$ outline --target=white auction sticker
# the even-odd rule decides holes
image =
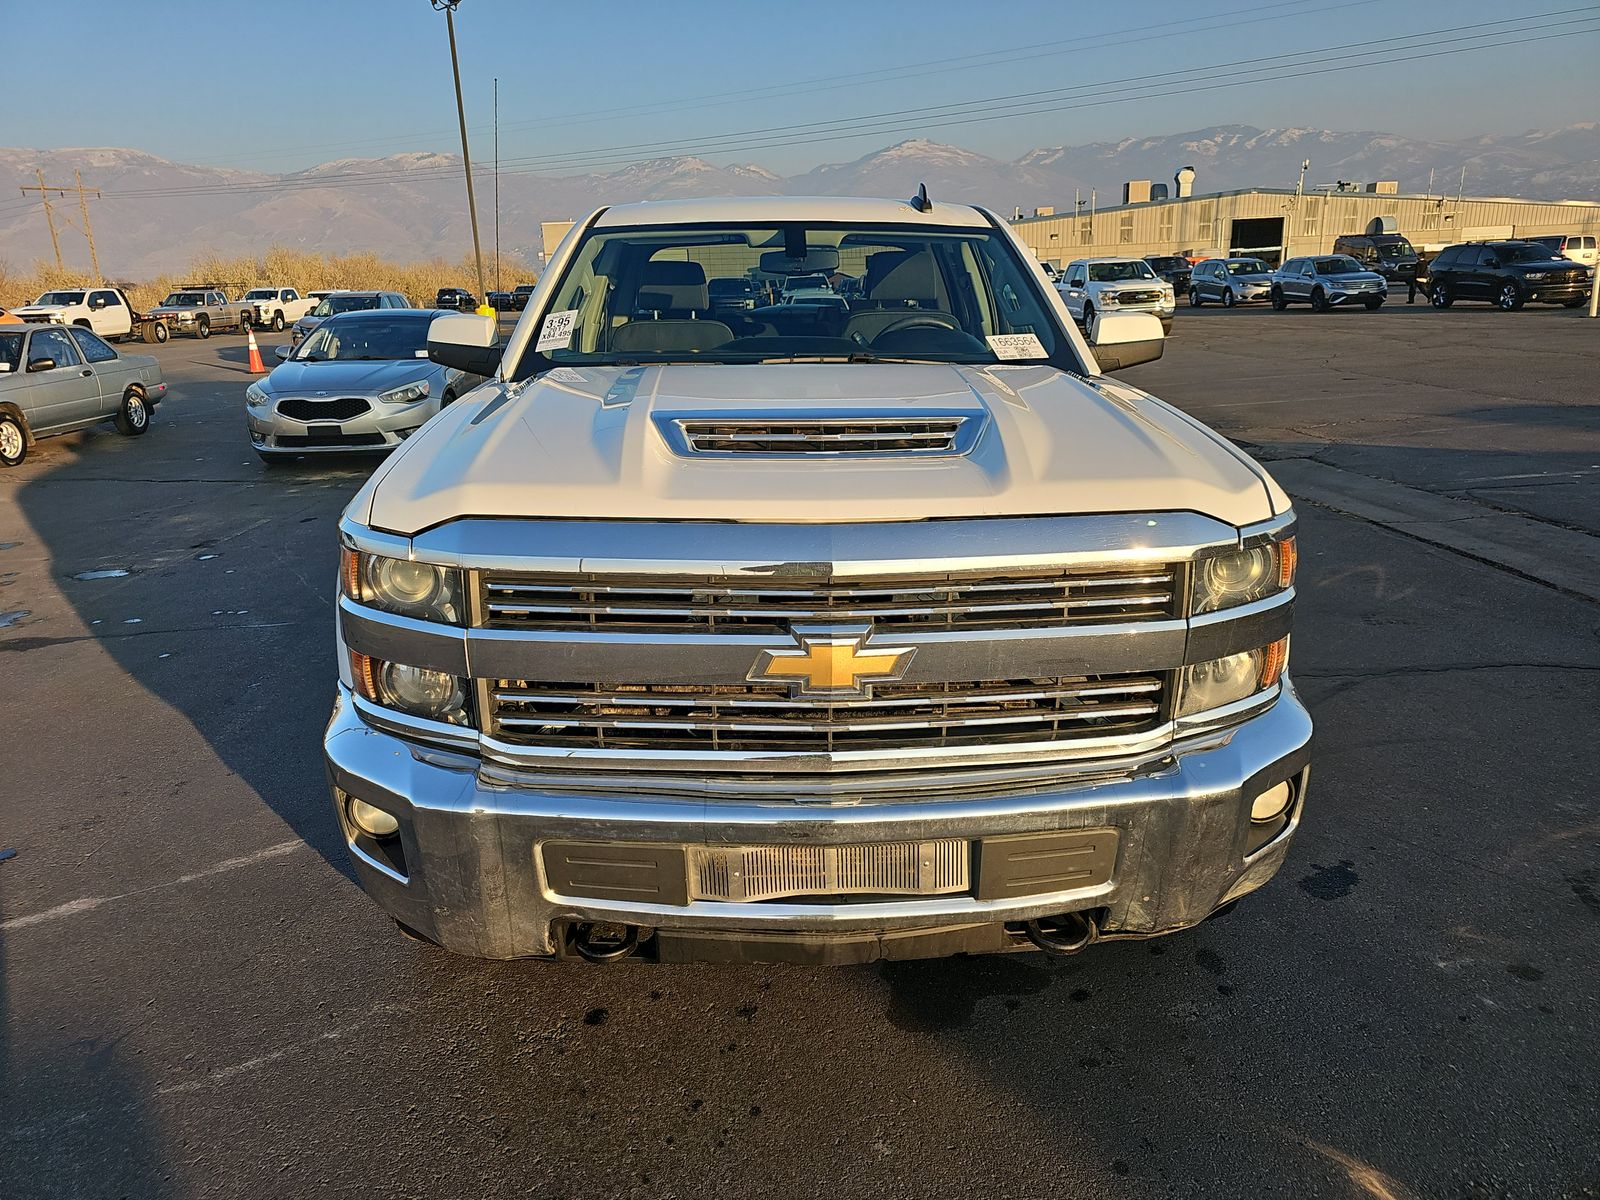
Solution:
[[[1018,334],[988,335],[985,339],[997,357],[1002,360],[1015,360],[1037,358],[1041,359],[1049,357],[1038,336],[1032,333],[1016,333]]]
[[[537,352],[544,352],[554,349],[563,349],[569,346],[579,315],[579,310],[564,310],[546,314],[535,347]]]

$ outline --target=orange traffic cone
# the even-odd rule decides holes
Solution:
[[[254,374],[263,374],[267,373],[258,344],[254,335],[253,328],[247,327],[248,341],[248,370]]]

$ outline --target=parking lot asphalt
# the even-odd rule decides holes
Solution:
[[[1106,944],[1070,960],[1031,955],[828,969],[471,962],[403,939],[351,881],[325,792],[318,741],[330,700],[336,517],[372,465],[352,459],[268,469],[251,454],[243,426],[244,346],[235,336],[154,348],[172,388],[142,440],[104,429],[47,441],[0,481],[0,849],[0,972],[0,1192],[8,1197],[217,1196],[487,1197],[748,1196],[1577,1198],[1600,1196],[1600,738],[1600,608],[1538,570],[1541,531],[1600,538],[1600,324],[1562,310],[1400,306],[1375,313],[1182,310],[1165,359],[1123,376],[1192,412],[1320,491],[1301,507],[1302,570],[1292,670],[1319,723],[1308,818],[1279,877],[1225,918],[1158,942]],[[1531,566],[1456,546],[1448,518],[1420,532],[1341,500],[1377,480],[1462,515],[1525,518]]]

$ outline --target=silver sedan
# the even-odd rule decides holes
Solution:
[[[387,309],[359,311],[328,318],[295,348],[278,347],[281,364],[246,390],[246,421],[252,444],[264,461],[275,462],[305,454],[358,451],[386,451],[398,445],[444,407],[478,385],[482,378],[431,362],[427,356],[427,329],[444,310]]]

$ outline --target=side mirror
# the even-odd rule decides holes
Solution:
[[[102,297],[96,297],[91,303],[91,307],[94,309],[103,309],[106,305],[106,300]]]
[[[1098,314],[1089,339],[1102,372],[1109,373],[1158,359],[1163,355],[1165,335],[1159,318],[1149,313],[1131,313]]]
[[[274,349],[274,355],[281,361],[286,361],[293,352],[294,347],[279,344]]]
[[[472,314],[438,316],[430,323],[427,342],[428,356],[433,362],[475,375],[487,377],[493,375],[500,363],[504,347],[497,345],[498,323],[495,317]]]
[[[49,371],[57,368],[57,361],[53,358],[46,355],[29,359],[27,369],[28,373]]]

